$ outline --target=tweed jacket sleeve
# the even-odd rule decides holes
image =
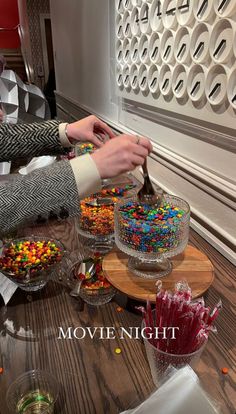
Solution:
[[[5,161],[12,161],[19,158],[25,158],[46,155],[66,154],[69,151],[63,147],[59,138],[59,126],[60,122],[55,120],[40,123],[24,124],[0,124],[0,162]]]
[[[5,234],[11,231],[27,222],[27,225],[34,222],[44,222],[51,219],[65,218],[69,216],[74,216],[78,214],[79,210],[79,196],[74,174],[69,161],[61,161],[48,167],[37,170],[26,176],[18,176],[13,180],[6,184],[0,184],[0,237]]]

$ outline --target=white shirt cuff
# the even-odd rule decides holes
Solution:
[[[62,146],[66,148],[73,147],[73,145],[69,140],[66,134],[66,125],[67,127],[68,123],[60,123],[59,126],[59,138]]]
[[[73,158],[70,162],[75,178],[80,198],[84,198],[92,194],[96,193],[100,191],[102,187],[101,182],[101,178],[95,162],[93,160],[89,154],[86,154],[79,157]]]

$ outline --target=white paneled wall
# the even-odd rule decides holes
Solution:
[[[114,0],[50,0],[55,57],[58,113],[63,118],[78,117],[90,112],[98,114],[118,130],[133,131],[149,136],[153,140],[154,152],[148,163],[152,177],[168,191],[178,194],[190,202],[193,213],[192,225],[224,254],[235,263],[236,227],[236,122],[236,112],[227,123],[227,127],[208,122],[208,118],[195,120],[189,117],[187,106],[184,116],[174,112],[172,108],[151,105],[144,93],[138,103],[133,99],[118,98],[119,90],[116,85],[116,56],[117,50],[115,30],[115,15]]]

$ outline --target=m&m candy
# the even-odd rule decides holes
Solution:
[[[8,247],[4,248],[3,255],[0,259],[0,268],[4,273],[4,271],[19,278],[23,278],[27,274],[33,275],[37,273],[35,272],[46,270],[52,265],[60,261],[62,257],[62,252],[60,248],[52,241],[47,241],[43,240],[37,241],[30,240],[26,241],[12,242]]]
[[[119,234],[118,236],[121,243],[134,250],[146,253],[164,253],[177,247],[183,238],[186,227],[185,224],[188,220],[186,211],[172,204],[165,201],[159,207],[133,201],[130,201],[119,208]]]

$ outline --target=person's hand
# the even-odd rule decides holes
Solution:
[[[129,135],[124,134],[106,142],[104,146],[98,150],[94,152],[91,156],[95,163],[102,179],[111,178],[123,173],[134,170],[138,166],[143,164],[146,158],[152,150],[152,145],[149,139],[144,137],[140,137]]]
[[[3,120],[4,114],[2,110],[0,108],[0,122],[4,121]]]
[[[68,137],[71,142],[76,141],[83,141],[81,142],[87,141],[93,143],[97,147],[103,146],[103,140],[108,137],[110,138],[114,138],[114,134],[107,124],[102,121],[92,114],[91,116],[85,118],[76,122],[67,125],[67,133]],[[97,138],[96,134],[98,134],[101,139]]]

